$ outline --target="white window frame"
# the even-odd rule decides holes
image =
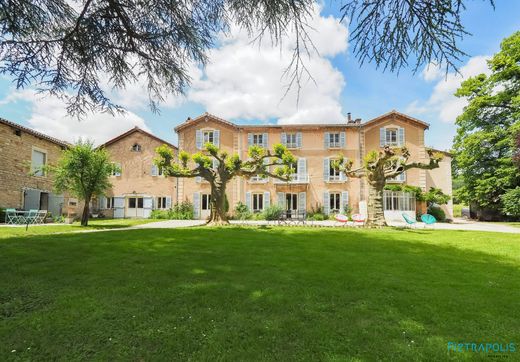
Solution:
[[[383,195],[383,205],[384,211],[416,211],[416,201],[415,194],[410,192],[396,191],[384,190]]]
[[[298,148],[297,133],[298,132],[293,132],[289,133],[286,133],[286,147],[290,149],[294,149]]]
[[[329,132],[328,136],[329,138],[329,148],[341,148],[341,137],[340,132]]]
[[[106,197],[106,203],[105,208],[108,209],[113,209],[114,207],[114,197]]]
[[[332,166],[335,159],[330,159],[329,164],[329,176],[328,181],[331,182],[338,182],[342,181],[341,173],[342,172],[338,170],[333,168]]]
[[[341,196],[341,192],[329,192],[329,213],[340,213],[342,212],[341,207],[342,209],[341,201],[342,203]],[[338,208],[334,207],[338,205]]]
[[[167,209],[167,197],[165,196],[161,196],[157,197],[157,209],[161,209],[162,210]]]
[[[211,194],[201,194],[201,206],[200,210],[202,211],[202,210],[206,211],[207,210],[211,210]],[[206,202],[206,207],[204,207],[204,202]]]
[[[209,143],[214,144],[215,138],[214,130],[203,130],[202,133],[202,143],[203,147],[206,143]]]
[[[258,146],[263,147],[264,143],[264,139],[263,138],[264,134],[262,133],[254,133],[251,135],[252,139],[252,145],[254,145]]]
[[[385,129],[385,145],[388,146],[398,146],[399,144],[399,132],[398,128],[394,127],[388,127],[386,128]],[[392,140],[394,133],[395,135],[395,141]]]
[[[110,162],[120,170],[113,170],[111,176],[114,177],[120,177],[122,174],[122,168],[121,163],[115,162]]]
[[[47,164],[48,160],[48,154],[47,150],[36,147],[32,147],[31,156],[31,171],[34,176],[41,177],[45,177],[47,173],[43,170],[36,170],[36,166],[34,165],[34,161],[33,157],[35,151],[36,152],[43,154],[43,163],[40,167],[44,166]]]
[[[258,213],[263,211],[264,207],[264,193],[252,193],[251,196],[251,209],[253,213]]]

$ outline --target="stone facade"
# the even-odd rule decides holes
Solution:
[[[228,184],[227,195],[231,211],[238,202],[243,202],[255,211],[259,211],[271,204],[276,203],[295,212],[299,210],[309,210],[322,206],[328,213],[340,211],[347,205],[355,212],[363,212],[363,201],[367,200],[368,189],[363,179],[347,178],[342,175],[332,175],[327,165],[340,153],[353,160],[355,168],[361,165],[362,158],[371,150],[379,150],[386,141],[386,129],[391,140],[394,135],[396,142],[409,148],[411,155],[411,160],[427,162],[427,156],[423,133],[429,128],[428,124],[398,112],[393,111],[364,123],[348,120],[344,124],[286,125],[269,125],[247,126],[237,125],[207,113],[194,119],[189,119],[175,129],[179,138],[179,149],[192,153],[197,152],[200,146],[209,137],[230,154],[239,154],[243,159],[247,158],[247,150],[251,142],[261,142],[261,145],[271,148],[275,143],[285,143],[298,160],[297,171],[292,182],[287,183],[272,179],[260,180],[237,178]],[[451,159],[448,155],[443,161],[440,169],[430,171],[415,169],[408,170],[403,177],[393,182],[420,186],[424,191],[432,186],[440,188],[451,195],[451,179],[448,174],[451,169]],[[179,199],[193,201],[197,217],[204,218],[209,214],[207,198],[211,188],[208,183],[196,178],[180,178],[178,182]],[[445,209],[448,217],[452,217],[452,207],[451,202]],[[400,210],[396,210],[395,217],[402,219]]]
[[[153,161],[156,156],[155,149],[165,143],[176,151],[175,146],[137,127],[101,145],[109,152],[111,160],[120,167],[120,173],[111,177],[112,187],[104,197],[100,197],[95,207],[107,217],[148,217],[153,209],[168,209],[178,201],[177,192],[177,179],[171,177],[167,178],[159,174],[159,170],[153,165]]]

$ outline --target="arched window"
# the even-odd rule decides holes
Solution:
[[[136,152],[140,152],[141,150],[141,145],[140,145],[136,143],[136,145],[135,143],[132,147],[132,151]]]

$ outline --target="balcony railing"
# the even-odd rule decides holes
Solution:
[[[304,184],[309,183],[309,175],[307,174],[292,174],[290,178],[290,181],[286,181],[278,179],[275,179],[274,183],[279,184],[289,183],[294,184]]]

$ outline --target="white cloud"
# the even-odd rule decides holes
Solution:
[[[459,87],[462,81],[471,77],[482,73],[489,74],[489,70],[486,61],[491,57],[487,56],[476,56],[471,58],[464,66],[460,68],[460,74],[456,73],[449,73],[445,76],[442,72],[440,76],[437,70],[430,70],[434,67],[427,68],[423,71],[423,78],[428,81],[434,80],[438,80],[434,87],[429,99],[425,101],[416,100],[408,105],[406,112],[415,115],[429,115],[434,119],[438,119],[443,122],[448,123],[453,123],[458,115],[463,112],[463,108],[467,105],[467,101],[463,98],[458,98],[453,95]]]
[[[194,80],[188,96],[190,100],[200,103],[210,112],[229,119],[243,119],[268,120],[276,117],[279,123],[330,123],[345,122],[341,112],[340,95],[345,83],[343,76],[331,63],[330,58],[346,51],[348,42],[348,32],[347,27],[332,16],[324,17],[320,15],[320,8],[316,7],[309,22],[309,34],[318,52],[311,51],[310,55],[304,55],[303,61],[316,83],[306,78],[298,98],[298,90],[294,85],[284,98],[288,79],[282,75],[285,69],[290,63],[295,42],[295,34],[289,34],[279,46],[265,40],[260,43],[251,43],[251,39],[246,32],[234,27],[228,36],[221,39],[221,46],[210,51],[210,61],[201,77]]]
[[[117,114],[112,115],[107,113],[87,114],[84,118],[80,120],[67,114],[66,109],[66,105],[63,101],[56,97],[47,95],[45,96],[39,95],[33,90],[14,91],[7,97],[0,101],[0,104],[5,104],[22,100],[30,102],[31,106],[31,114],[28,120],[28,126],[38,131],[62,140],[73,142],[80,138],[94,140],[96,144],[100,144],[136,126],[149,131],[144,120],[135,114],[129,111],[123,114]]]
[[[443,77],[445,74],[441,66],[434,62],[431,62],[424,68],[421,74],[423,79],[429,82],[432,81],[437,80]]]

